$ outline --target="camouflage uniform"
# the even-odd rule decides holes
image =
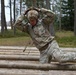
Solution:
[[[21,15],[17,20],[14,25],[15,26],[17,27],[15,28],[21,29],[19,30],[25,31],[29,34],[37,48],[39,49],[40,53],[40,62],[43,63],[49,63],[51,61],[52,57],[53,57],[60,62],[70,61],[71,59],[71,61],[75,60],[76,62],[76,53],[65,53],[59,49],[59,47],[56,41],[55,41],[53,36],[51,36],[51,35],[47,29],[46,25],[52,22],[54,18],[54,13],[50,10],[44,9],[40,9],[40,12],[44,14],[45,14],[44,18],[40,20],[38,18],[38,21],[36,25],[32,27],[32,25],[28,22],[27,17],[27,15]]]

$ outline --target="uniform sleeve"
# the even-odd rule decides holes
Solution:
[[[52,23],[54,20],[55,13],[52,11],[47,9],[41,8],[40,10],[44,16],[43,17],[43,23],[47,25]]]
[[[14,27],[15,27],[20,30],[23,31],[27,30],[26,29],[26,25],[25,25],[22,23],[25,18],[26,20],[26,15],[20,15],[16,21],[14,25]]]

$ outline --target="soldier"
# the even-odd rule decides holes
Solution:
[[[53,56],[58,62],[76,61],[76,53],[72,52],[70,53],[66,53],[61,50],[60,49],[58,45],[58,44],[53,36],[52,37],[48,30],[46,26],[46,24],[47,26],[50,22],[51,24],[54,19],[54,14],[55,16],[54,12],[53,12],[50,10],[49,10],[42,8],[41,9],[35,8],[31,8],[29,9],[28,9],[24,12],[25,13],[21,15],[17,20],[14,25],[14,26],[22,31],[27,32],[29,34],[33,41],[36,47],[39,49],[40,53],[40,62],[43,63],[50,63]],[[44,16],[41,20],[39,17],[39,13],[45,14],[44,15]],[[26,22],[27,20],[27,24]]]

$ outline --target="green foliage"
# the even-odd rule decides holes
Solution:
[[[69,1],[63,0],[62,1],[62,29],[66,30],[70,30],[73,31],[74,27],[74,1],[72,0],[67,0]]]

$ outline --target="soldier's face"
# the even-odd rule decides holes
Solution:
[[[37,22],[36,18],[32,17],[29,19],[30,24],[33,26],[35,26]]]

